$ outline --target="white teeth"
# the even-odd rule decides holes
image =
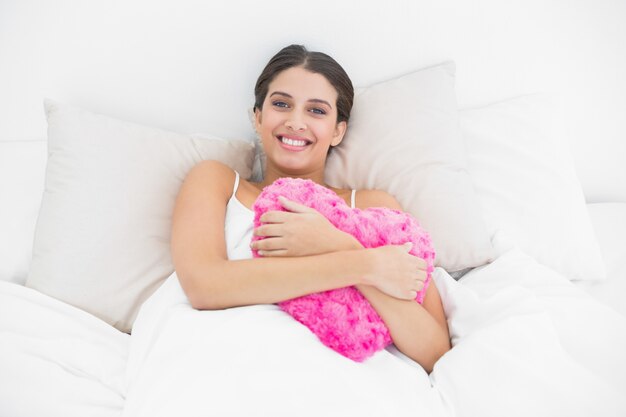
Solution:
[[[280,140],[284,143],[291,146],[306,146],[307,142],[306,141],[298,140],[293,140],[288,138],[282,137],[280,137]]]

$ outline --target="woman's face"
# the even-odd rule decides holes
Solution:
[[[268,163],[273,163],[279,168],[294,174],[306,174],[308,170],[323,169],[329,147],[338,145],[343,138],[346,128],[346,121],[337,123],[337,112],[336,103],[338,93],[323,75],[314,73],[300,67],[293,67],[279,73],[269,85],[268,92],[265,98],[262,111],[255,110],[255,125],[261,139]]]

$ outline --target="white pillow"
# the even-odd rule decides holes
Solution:
[[[586,208],[583,192],[576,175],[568,141],[563,132],[563,109],[560,97],[556,94],[544,93],[527,95],[482,107],[459,111],[460,122],[467,146],[470,174],[484,210],[486,219],[492,235],[500,229],[499,236],[506,236],[496,246],[503,252],[515,244],[539,262],[554,269],[573,280],[600,280],[605,278],[605,268]]]
[[[174,270],[170,254],[171,217],[177,194],[188,171],[203,159],[218,159],[247,177],[251,174],[254,145],[245,141],[227,141],[216,139],[194,139],[184,135],[121,121],[46,99],[45,106],[48,122],[48,159],[44,192],[35,233],[32,263],[26,285],[92,313],[123,331],[129,331],[141,304]]]
[[[0,280],[12,282],[23,285],[26,279],[31,258],[34,231],[44,186],[46,159],[46,140],[34,140],[32,141],[0,141]]]
[[[436,251],[436,265],[452,272],[485,264],[494,258],[494,253],[479,204],[466,169],[464,147],[458,124],[458,113],[455,89],[455,63],[449,61],[442,64],[421,70],[365,88],[357,89],[346,136],[341,144],[332,150],[327,162],[326,181],[335,187],[365,189],[382,189],[395,196],[404,209],[413,215],[430,234]]]

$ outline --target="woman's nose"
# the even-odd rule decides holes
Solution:
[[[285,122],[285,126],[290,129],[294,131],[304,131],[306,128],[306,124],[301,121],[302,120],[294,119],[290,119]]]

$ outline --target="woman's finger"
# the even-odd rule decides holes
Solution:
[[[258,250],[279,250],[286,249],[284,246],[284,239],[277,237],[273,237],[271,238],[267,238],[251,242],[250,248]]]
[[[289,212],[277,210],[271,210],[273,211],[268,211],[261,215],[258,219],[263,223],[283,223],[295,214]]]
[[[425,270],[421,269],[417,271],[417,279],[423,282],[427,279],[427,274]]]
[[[418,257],[416,257],[418,261],[419,268],[425,270],[427,268],[427,264],[425,259]]]
[[[283,196],[279,196],[278,199],[282,206],[291,211],[292,212],[300,213],[304,213],[308,212],[315,211],[314,209],[307,206],[288,199],[287,198]]]
[[[282,223],[270,223],[269,224],[265,224],[259,226],[253,230],[253,235],[263,237],[277,237],[282,236]]]
[[[283,249],[279,249],[281,250],[259,250],[258,253],[260,256],[267,257],[278,257],[287,256],[287,250]]]

